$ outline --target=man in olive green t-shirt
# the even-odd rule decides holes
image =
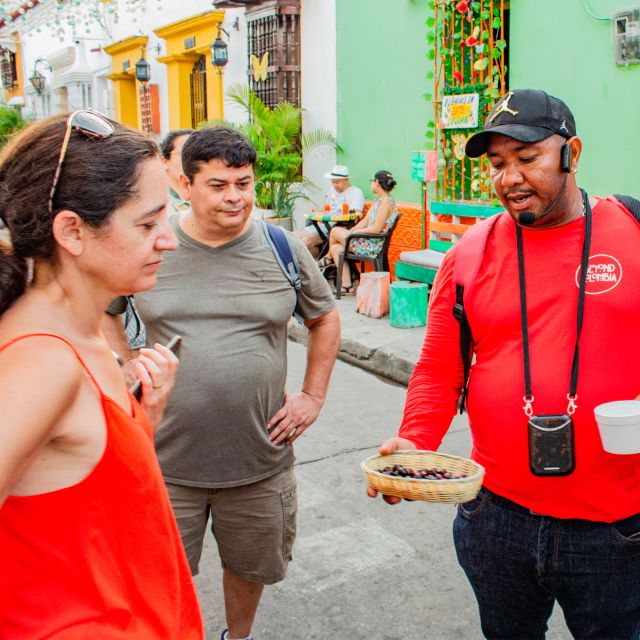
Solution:
[[[255,150],[242,135],[231,129],[217,127],[197,131],[189,137],[182,150],[182,187],[192,208],[171,218],[180,245],[176,252],[165,255],[154,290],[136,294],[136,302],[151,342],[165,343],[175,334],[182,335],[181,364],[161,428],[156,435],[156,449],[192,570],[196,574],[209,513],[224,570],[223,581],[228,628],[222,635],[229,640],[248,638],[264,585],[283,580],[295,537],[296,497],[292,443],[315,421],[323,404],[339,341],[339,317],[330,289],[304,245],[289,233],[288,240],[299,267],[302,285],[297,293],[285,277],[266,238],[261,222],[252,220]],[[306,371],[300,392],[285,392],[286,370],[287,324],[294,310],[303,317],[309,332]]]

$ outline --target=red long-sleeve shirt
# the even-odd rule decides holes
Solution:
[[[577,411],[573,415],[576,463],[574,473],[564,477],[537,477],[530,472],[528,458],[527,419],[523,411],[524,379],[515,222],[506,214],[501,217],[488,240],[482,267],[465,306],[475,343],[476,360],[470,372],[468,411],[473,439],[472,458],[486,467],[485,487],[536,512],[563,518],[578,518],[610,522],[640,512],[640,455],[615,455],[604,452],[592,409],[607,401],[636,398],[640,391],[640,225],[614,202],[600,199],[593,210],[593,229],[585,301],[585,314],[580,346]],[[523,229],[534,413],[565,414],[576,334],[579,273],[585,218],[548,230]],[[409,386],[400,435],[413,441],[419,448],[437,450],[452,420],[463,379],[459,342],[459,327],[453,316],[452,270],[456,253],[456,246],[446,255],[431,293],[425,344]]]

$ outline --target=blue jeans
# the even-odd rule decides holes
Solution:
[[[475,500],[459,505],[453,528],[455,546],[459,562],[468,577],[478,602],[483,634],[488,638],[510,640],[522,639],[535,640],[544,638],[555,601],[561,606],[570,632],[577,639],[636,640],[640,637],[640,514],[609,524],[576,519],[565,520],[536,514],[483,488]]]

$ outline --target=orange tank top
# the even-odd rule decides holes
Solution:
[[[104,395],[78,353],[67,340],[52,334],[26,334],[0,347],[0,352],[15,342],[31,336],[49,336],[63,341],[71,348],[98,391],[106,420],[107,440],[103,455],[93,470],[85,479],[70,487],[38,495],[8,497],[0,510],[0,637],[4,640],[86,640],[91,637],[106,640],[188,640],[204,638],[202,620],[189,568],[153,447],[152,430],[141,408],[131,396],[133,416],[128,415],[116,402]]]

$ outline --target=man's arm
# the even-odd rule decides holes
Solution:
[[[337,355],[340,339],[340,322],[338,310],[334,307],[330,312],[312,320],[304,320],[308,330],[307,351],[307,361],[302,390],[295,394],[286,394],[284,406],[272,417],[267,426],[270,432],[270,438],[276,445],[284,441],[290,444],[315,421],[325,400],[331,373]],[[295,427],[295,433],[291,433]]]
[[[154,430],[160,426],[166,404],[174,384],[179,362],[176,356],[164,346],[156,344],[154,348],[142,348],[136,351],[132,351],[129,346],[122,317],[105,312],[101,325],[101,329],[112,350],[126,349],[127,356],[123,355],[123,351],[118,353],[125,361],[122,367],[126,385],[130,388],[139,378],[142,386],[142,392],[140,404],[145,411],[148,419]]]
[[[452,274],[455,249],[450,249],[438,271],[430,298],[426,333],[422,351],[411,378],[407,392],[403,417],[398,434],[385,440],[379,448],[380,455],[389,455],[399,450],[418,449],[437,450],[456,412],[456,403],[462,389],[464,378],[459,342],[459,326],[453,317]],[[384,500],[390,504],[401,502],[401,498],[385,495]],[[366,485],[369,497],[375,498],[379,492],[370,485]]]
[[[122,315],[116,315],[106,312],[103,316],[100,327],[104,335],[112,350],[117,353],[124,363],[134,358],[136,354],[131,350],[125,335]]]
[[[350,197],[349,208],[355,211],[360,213],[364,210],[365,200],[364,193],[359,188],[355,187],[351,199]]]

